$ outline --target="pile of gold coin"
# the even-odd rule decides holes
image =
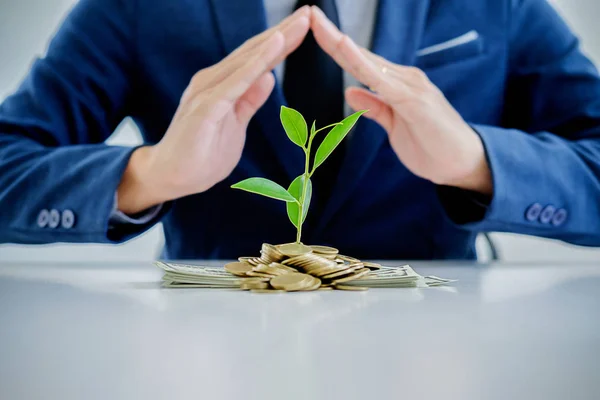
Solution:
[[[292,243],[277,245],[273,245],[265,243],[262,247],[260,257],[240,257],[239,261],[225,265],[225,270],[233,275],[250,279],[241,284],[241,289],[261,293],[325,290],[344,290],[363,291],[369,288],[354,285],[350,286],[344,284],[365,277],[370,271],[382,268],[379,264],[361,261],[357,259],[339,254],[337,249],[325,246],[310,246],[299,243]]]

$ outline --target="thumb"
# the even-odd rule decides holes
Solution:
[[[346,99],[351,108],[352,108],[356,111],[368,109],[370,111],[363,115],[375,121],[379,124],[389,133],[392,131],[393,125],[393,112],[390,106],[376,94],[362,88],[354,87],[346,89]]]
[[[239,122],[247,125],[254,115],[266,101],[274,88],[275,83],[275,79],[272,73],[268,72],[259,77],[254,83],[236,102],[235,111]]]

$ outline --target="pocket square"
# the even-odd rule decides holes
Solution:
[[[420,57],[440,52],[472,42],[477,41],[480,37],[479,33],[475,29],[460,36],[450,40],[430,46],[424,48],[417,51],[416,55]]]

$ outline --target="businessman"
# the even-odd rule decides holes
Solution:
[[[320,127],[340,120],[352,110],[371,110],[315,177],[313,204],[302,235],[305,243],[332,245],[359,258],[466,259],[475,257],[474,242],[477,232],[504,231],[554,238],[581,245],[600,245],[600,76],[590,61],[581,53],[575,36],[545,0],[320,0],[196,0],[80,0],[52,41],[44,58],[36,61],[24,82],[0,107],[0,242],[33,243],[68,242],[119,243],[140,234],[161,220],[166,234],[165,258],[230,258],[257,252],[262,242],[281,243],[295,240],[282,203],[230,189],[231,184],[252,176],[263,176],[287,186],[303,169],[303,152],[288,140],[278,120],[281,104],[296,108]],[[132,117],[144,136],[145,145],[132,149],[103,144],[125,117]]]

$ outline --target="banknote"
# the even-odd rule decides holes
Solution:
[[[164,287],[179,288],[212,288],[233,289],[259,282],[269,282],[269,275],[242,277],[231,274],[225,268],[157,261],[156,265],[164,271],[163,282]],[[381,266],[377,269],[372,270],[360,277],[343,283],[344,286],[371,288],[431,287],[449,284],[456,281],[435,276],[421,276],[409,265],[395,267]]]

